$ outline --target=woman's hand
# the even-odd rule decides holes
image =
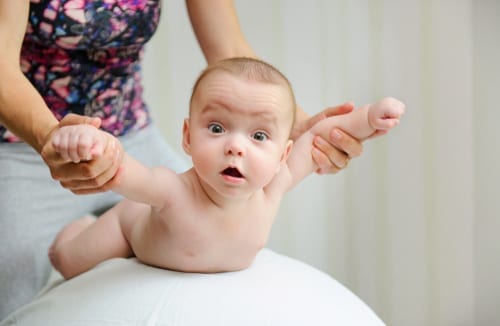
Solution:
[[[69,114],[61,120],[56,128],[50,132],[46,139],[41,152],[41,156],[49,168],[53,179],[58,180],[62,186],[76,194],[88,194],[101,192],[109,190],[112,186],[123,158],[123,150],[120,143],[111,135],[104,149],[103,155],[92,160],[78,163],[73,163],[70,158],[62,156],[56,152],[52,144],[52,137],[55,130],[64,126],[80,124],[90,124],[99,129],[101,123],[100,119],[87,117],[74,114]]]
[[[330,133],[330,138],[327,140],[319,136],[314,137],[312,155],[313,159],[319,167],[316,171],[319,174],[333,174],[338,172],[342,169],[346,167],[350,159],[361,155],[363,147],[362,143],[339,129],[333,129]],[[298,113],[298,117],[296,125],[292,134],[293,139],[297,137],[318,122],[328,117],[348,113],[354,109],[353,103],[348,102],[338,106],[328,108],[317,114],[309,118],[305,118],[305,113],[299,109]]]

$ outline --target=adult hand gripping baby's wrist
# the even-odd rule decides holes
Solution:
[[[111,189],[115,186],[124,155],[123,149],[119,141],[113,136],[109,134],[109,140],[102,155],[89,161],[86,161],[75,164],[70,162],[69,165],[80,173],[78,177],[64,180],[60,180],[60,185],[76,194],[89,194],[103,192]]]
[[[317,173],[320,174],[334,174],[347,167],[350,160],[361,155],[363,148],[363,144],[358,140],[338,129],[333,129],[330,133],[329,142],[319,136],[315,136],[313,143],[314,146],[313,151],[313,158],[318,166]]]
[[[61,186],[75,193],[94,193],[108,190],[111,186],[112,181],[120,166],[123,155],[123,151],[120,144],[114,137],[110,135],[110,140],[103,155],[93,160],[79,163],[76,164],[63,158],[55,149],[52,145],[52,136],[55,131],[64,126],[80,124],[90,124],[97,128],[101,125],[101,120],[97,118],[92,118],[73,114],[69,114],[47,133],[40,154],[45,163],[49,168],[52,178],[60,182]]]

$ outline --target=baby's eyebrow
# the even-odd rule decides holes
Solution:
[[[200,111],[200,114],[203,115],[211,113],[215,111],[225,110],[226,111],[230,111],[229,109],[224,106],[217,104],[211,103],[209,103],[203,107]]]
[[[274,126],[276,126],[278,124],[278,120],[275,114],[269,113],[271,112],[265,111],[267,112],[259,112],[252,114],[252,116],[257,117],[259,122],[261,122],[267,124],[271,124]]]

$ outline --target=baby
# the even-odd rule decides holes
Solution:
[[[207,68],[199,77],[193,89],[189,114],[183,125],[183,150],[192,157],[193,167],[180,175],[164,167],[148,168],[125,153],[114,190],[126,198],[96,219],[85,217],[68,225],[59,233],[49,251],[49,257],[54,267],[67,279],[78,275],[111,258],[136,256],[143,263],[167,269],[188,272],[216,272],[241,270],[249,266],[260,249],[265,246],[275,217],[284,194],[317,168],[311,156],[313,137],[317,135],[327,136],[333,127],[338,127],[360,140],[367,139],[375,133],[385,132],[397,125],[404,111],[404,105],[395,99],[386,98],[373,105],[366,105],[348,114],[326,118],[315,125],[293,143],[290,134],[295,117],[295,98],[289,82],[285,76],[272,66],[259,60],[247,58],[234,58],[221,61]],[[75,162],[99,156],[107,141],[116,141],[114,137],[89,125],[77,125],[60,128],[53,139],[54,148],[67,157],[74,157]]]

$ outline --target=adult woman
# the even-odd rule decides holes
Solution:
[[[148,165],[167,165],[178,171],[184,168],[183,162],[166,144],[152,123],[142,97],[140,62],[143,46],[153,33],[159,21],[160,1],[144,0],[30,0],[1,0],[0,5],[0,42],[3,52],[0,62],[0,145],[0,182],[4,190],[0,196],[0,309],[0,320],[11,311],[30,300],[46,281],[50,265],[46,256],[48,246],[61,226],[67,223],[69,218],[76,218],[89,212],[98,213],[119,200],[115,195],[103,192],[110,188],[121,159],[122,149],[117,143],[109,143],[102,158],[89,162],[74,164],[56,154],[51,145],[51,136],[54,130],[68,124],[96,123],[95,115],[103,120],[101,128],[118,136],[127,151]],[[256,56],[242,35],[232,2],[227,0],[212,1],[188,0],[186,4],[194,31],[208,64],[231,56]],[[362,146],[352,138],[340,132],[341,138],[334,143],[340,150],[324,142],[315,144],[324,154],[313,154],[321,168],[320,173],[337,172],[350,157],[358,156]],[[300,109],[294,134],[298,135],[324,116],[346,112],[350,109],[349,105],[326,110],[310,119]],[[77,194],[94,194],[90,196],[76,196],[70,192]]]

